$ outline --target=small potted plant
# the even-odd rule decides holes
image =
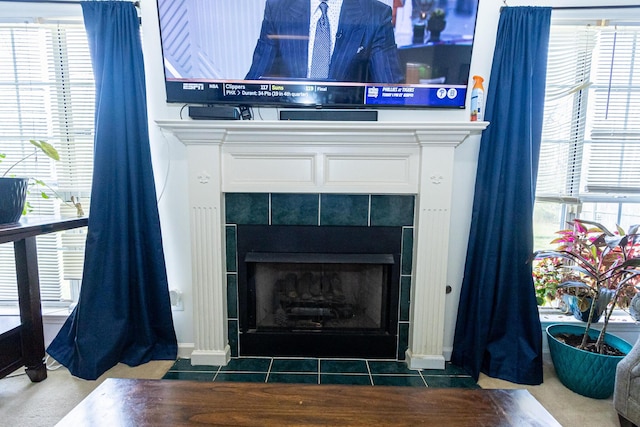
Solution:
[[[558,270],[561,263],[559,258],[546,257],[548,258],[535,259],[532,266],[534,286],[536,293],[536,299],[539,306],[551,305],[560,300],[559,295],[561,291],[558,287],[562,280],[563,274]]]
[[[439,42],[442,31],[446,28],[446,15],[444,9],[435,9],[430,15],[427,24],[427,29],[429,32],[429,42]]]
[[[28,187],[31,182],[46,186],[45,183],[34,178],[22,178],[13,176],[9,173],[19,164],[40,152],[44,153],[48,157],[55,160],[59,160],[59,155],[56,149],[50,144],[44,141],[29,140],[34,147],[33,151],[14,162],[0,174],[0,224],[4,224],[17,222],[24,211]],[[6,159],[6,154],[0,152],[0,164]],[[48,198],[45,192],[40,192],[43,197]]]
[[[565,386],[578,393],[593,398],[607,398],[612,394],[615,380],[615,366],[631,348],[631,344],[606,332],[609,321],[616,307],[627,305],[638,291],[636,287],[640,282],[640,242],[639,225],[634,225],[626,232],[619,227],[614,234],[599,223],[577,219],[570,223],[571,228],[557,232],[560,236],[552,242],[558,246],[554,249],[538,251],[534,255],[534,259],[554,258],[560,261],[554,271],[560,273],[562,278],[557,288],[583,298],[590,297],[589,311],[585,327],[559,324],[548,326],[547,331],[550,352],[558,377]],[[600,330],[592,329],[596,310],[602,310],[603,325]]]

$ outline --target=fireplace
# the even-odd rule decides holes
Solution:
[[[453,250],[460,246],[459,239],[449,239],[451,208],[461,206],[454,200],[454,176],[456,167],[455,148],[470,136],[477,137],[488,122],[468,122],[468,117],[462,109],[454,121],[397,121],[389,116],[378,122],[312,122],[267,120],[230,121],[159,120],[157,125],[171,133],[186,146],[187,174],[192,281],[193,321],[193,351],[189,350],[192,365],[224,365],[233,357],[237,357],[240,326],[238,315],[235,233],[236,224],[281,225],[315,225],[337,225],[322,218],[316,197],[315,210],[296,224],[290,223],[288,206],[275,214],[269,207],[273,200],[263,194],[320,194],[324,197],[342,196],[349,201],[370,194],[371,205],[339,217],[349,225],[360,220],[362,212],[370,211],[369,221],[358,226],[379,226],[384,217],[374,213],[374,198],[410,197],[415,200],[415,221],[403,229],[397,359],[405,360],[412,369],[443,369],[453,325],[448,307],[453,303],[446,291],[456,277],[448,277],[451,269],[448,260],[451,242],[456,242]],[[236,207],[247,206],[235,213],[228,210],[228,195],[244,193]],[[464,202],[465,197],[455,196]]]
[[[396,358],[398,351],[398,312],[402,227],[343,227],[238,225],[237,230],[239,333],[239,355],[386,358]]]

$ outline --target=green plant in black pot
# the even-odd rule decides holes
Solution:
[[[32,184],[50,188],[46,183],[36,178],[15,177],[11,172],[16,166],[39,153],[43,153],[48,157],[57,161],[59,160],[59,154],[55,148],[50,144],[41,140],[29,140],[34,147],[33,151],[13,162],[3,171],[0,169],[0,224],[17,222],[21,216],[28,210],[29,206],[26,201],[26,197],[28,193],[28,187]],[[0,168],[7,161],[7,155],[4,153],[0,153]],[[49,195],[44,191],[40,191],[40,195],[44,198],[49,198]]]

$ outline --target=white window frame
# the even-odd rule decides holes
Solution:
[[[587,182],[587,165],[589,147],[594,145],[592,135],[601,135],[588,111],[602,110],[602,103],[596,105],[596,91],[603,91],[603,82],[595,75],[597,55],[577,53],[584,44],[584,52],[589,51],[588,44],[595,48],[601,39],[575,36],[554,39],[554,33],[560,28],[568,25],[590,27],[595,35],[605,26],[609,28],[640,28],[640,19],[630,20],[640,15],[640,8],[634,9],[576,9],[553,12],[547,79],[547,89],[545,103],[545,118],[536,197],[536,214],[534,220],[535,249],[540,249],[552,239],[552,230],[563,228],[568,220],[578,217],[597,221],[613,228],[617,223],[625,228],[632,223],[640,223],[640,181],[635,188],[610,185],[598,189]],[[557,207],[554,224],[546,223],[542,218],[542,205]],[[558,146],[564,144],[572,148],[562,152],[553,150],[551,141],[555,137]],[[630,118],[626,129],[640,130],[640,120],[634,121]],[[558,47],[565,43],[568,51],[554,56],[554,49]],[[640,76],[633,83],[633,90],[640,96]],[[634,59],[637,67],[633,76],[638,76],[640,72],[640,59]],[[636,39],[635,58],[640,58],[640,45]],[[607,82],[613,82],[613,91],[621,76],[615,76]],[[638,105],[640,115],[640,100],[629,100],[629,106]],[[630,52],[617,49],[619,60]],[[623,215],[623,209],[634,209],[633,215]],[[634,143],[636,147],[640,147],[640,131]],[[624,120],[619,120],[620,130],[624,129]],[[606,212],[598,207],[603,207],[616,212]],[[619,63],[614,63],[614,74]],[[575,77],[571,85],[567,82]],[[608,178],[605,173],[599,177]],[[616,128],[611,128],[612,135]],[[640,154],[640,148],[635,153]]]
[[[549,243],[554,237],[552,232],[565,227],[567,222],[578,217],[599,222],[608,227],[613,227],[618,223],[626,229],[631,223],[640,223],[640,188],[630,189],[610,188],[598,191],[585,187],[584,175],[586,171],[583,162],[585,154],[584,141],[592,130],[585,111],[589,108],[594,109],[592,92],[599,87],[592,82],[591,68],[579,72],[584,74],[582,82],[577,77],[573,86],[553,87],[555,78],[572,74],[570,68],[562,70],[561,65],[572,61],[567,54],[554,57],[552,52],[554,27],[565,25],[590,25],[596,27],[606,25],[634,26],[640,30],[640,8],[630,9],[572,9],[560,11],[553,10],[549,60],[547,72],[547,89],[545,103],[545,121],[543,127],[543,138],[540,161],[538,185],[543,180],[546,172],[551,179],[555,175],[557,187],[562,187],[561,191],[553,192],[537,186],[536,203],[534,215],[534,249],[549,248]],[[571,96],[567,103],[572,126],[566,128],[573,131],[565,133],[565,142],[574,148],[568,151],[563,161],[554,163],[554,158],[544,151],[550,148],[544,138],[549,138],[548,129],[566,118],[561,112],[553,111],[549,106],[561,96]],[[539,307],[541,321],[545,324],[560,322],[582,324],[571,316],[560,314],[558,309],[547,307]],[[624,310],[616,309],[611,321],[620,328],[633,327],[637,325]],[[556,207],[555,222],[543,219],[543,205]],[[637,213],[625,218],[622,210],[633,206]],[[583,55],[575,61],[583,60],[588,62],[594,59],[587,55]],[[640,42],[636,41],[635,53],[640,57]],[[638,67],[635,75],[640,75],[640,61],[636,60]],[[565,38],[567,43],[574,42],[577,38]],[[640,76],[634,83],[640,90]],[[573,174],[561,172],[573,168]],[[557,183],[557,176],[566,177]],[[636,124],[640,130],[640,119]],[[572,69],[578,74],[576,66]]]
[[[42,139],[52,143],[61,154],[61,162],[53,162],[40,154],[35,162],[25,162],[24,167],[14,169],[20,176],[37,176],[58,192],[59,198],[43,199],[37,195],[38,191],[31,191],[29,198],[33,211],[28,215],[76,216],[76,208],[70,201],[72,194],[81,204],[86,215],[89,211],[92,168],[93,164],[93,143],[94,85],[80,5],[54,4],[49,5],[0,2],[0,29],[14,26],[31,30],[36,26],[48,27],[47,44],[52,50],[44,55],[49,60],[43,70],[52,65],[53,78],[47,76],[40,80],[28,78],[32,87],[41,86],[40,99],[50,99],[56,102],[7,107],[16,110],[33,111],[30,119],[26,113],[4,126],[0,123],[0,152],[7,153],[6,165],[12,159],[18,159],[29,145],[28,139]],[[86,228],[37,236],[41,293],[43,306],[68,306],[77,300],[82,273]],[[0,245],[0,305],[13,306],[17,305],[17,287],[15,283],[15,270],[12,244]],[[10,87],[9,79],[0,77],[0,89]],[[41,94],[49,90],[56,94],[49,97]],[[4,103],[8,105],[11,98],[15,101],[17,97],[7,97]],[[52,195],[52,190],[44,187],[44,191]],[[17,56],[5,52],[5,63],[7,55]]]

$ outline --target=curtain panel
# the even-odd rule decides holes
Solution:
[[[95,379],[119,362],[134,366],[153,360],[176,360],[177,342],[173,325],[149,142],[144,69],[137,12],[132,2],[125,1],[81,2],[90,47],[96,85],[95,144],[91,210],[89,219],[84,268],[79,302],[47,350],[52,357],[68,368],[73,375],[85,379]]]
[[[542,126],[551,7],[505,7],[501,13],[488,91],[485,119],[490,122],[481,139],[470,234],[454,339],[452,363],[467,369],[477,380],[479,373],[521,384],[540,384],[542,380],[542,335],[529,261],[533,251],[533,211]]]

